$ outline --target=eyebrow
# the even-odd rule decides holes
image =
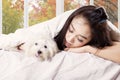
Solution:
[[[88,38],[80,34],[78,35],[82,37],[82,38],[86,39]],[[75,32],[75,27],[74,29],[72,22],[71,25]]]

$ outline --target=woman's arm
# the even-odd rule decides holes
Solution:
[[[110,60],[112,61],[120,64],[120,42],[114,42],[114,45],[113,46],[107,47],[103,49],[98,49],[94,47],[90,46],[86,45],[88,46],[84,46],[79,48],[66,48],[65,51],[67,51],[79,53],[83,53],[88,52],[97,56],[105,59]]]
[[[89,45],[87,49],[86,47],[86,51],[87,51],[93,54],[102,58],[110,60],[117,63],[120,63],[120,42],[114,42],[113,46],[107,47],[103,49],[99,50],[101,49],[97,50],[97,49],[90,46]]]

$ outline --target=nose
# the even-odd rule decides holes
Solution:
[[[75,36],[73,35],[72,35],[68,37],[68,41],[71,43],[74,43]]]
[[[38,51],[37,53],[40,54],[43,52],[39,50]]]

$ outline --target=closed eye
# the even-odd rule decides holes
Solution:
[[[76,39],[80,42],[83,42],[83,40],[78,38]]]

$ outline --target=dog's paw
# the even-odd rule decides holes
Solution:
[[[19,49],[20,51],[19,46],[22,46],[20,45],[24,43],[21,41],[19,41],[15,40],[17,41],[12,41],[8,44],[7,45],[6,49],[10,51],[19,51]]]
[[[11,47],[15,47],[21,44],[22,42],[23,41],[16,40],[14,42],[13,40],[10,44]]]

